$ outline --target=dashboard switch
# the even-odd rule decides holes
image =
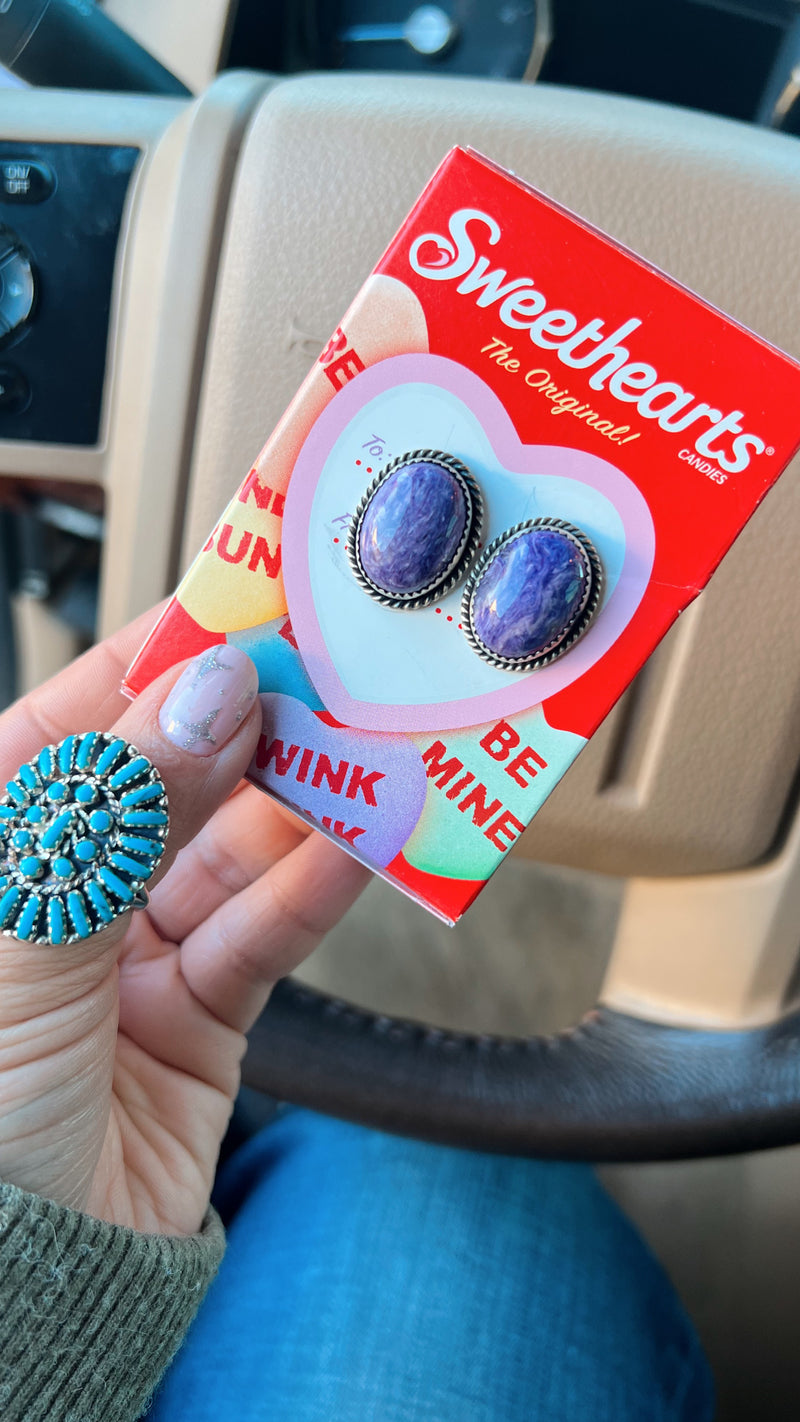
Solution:
[[[35,284],[33,271],[30,261],[15,236],[6,229],[0,229],[0,339],[5,338],[20,327],[30,316],[35,300]]]
[[[130,145],[0,140],[0,366],[19,366],[33,395],[18,407],[10,393],[5,404],[0,394],[0,439],[91,446],[99,439],[110,313],[114,306],[114,271],[125,198],[141,150]],[[48,200],[32,200],[41,193],[40,175],[53,179]],[[9,194],[9,187],[29,181],[26,199]]]
[[[28,381],[21,371],[11,366],[0,366],[0,415],[5,414],[17,413],[26,409],[30,401],[30,389]]]
[[[51,195],[55,187],[55,180],[52,168],[41,162],[21,155],[2,158],[0,162],[0,202],[36,204],[42,202]]]

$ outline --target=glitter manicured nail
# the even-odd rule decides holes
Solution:
[[[231,645],[221,644],[210,649],[194,659],[186,668],[170,692],[160,711],[159,722],[164,735],[178,747],[198,756],[211,756],[227,743],[247,714],[258,692],[258,676],[255,667],[247,655]]]

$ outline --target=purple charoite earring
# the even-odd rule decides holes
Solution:
[[[483,514],[483,500],[477,484],[467,466],[451,455],[432,449],[417,449],[393,459],[372,482],[359,503],[348,533],[347,554],[353,573],[363,590],[385,607],[397,609],[420,609],[448,594],[464,578],[478,550]]]
[[[509,671],[529,671],[545,666],[567,652],[586,631],[600,606],[605,581],[602,565],[592,542],[580,529],[560,518],[542,518],[516,525],[493,540],[473,569],[462,598],[462,618],[465,634],[475,652],[494,666]]]

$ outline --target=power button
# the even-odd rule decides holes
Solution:
[[[55,178],[52,170],[47,164],[22,156],[0,158],[0,202],[11,203],[38,204],[50,196],[55,189]],[[4,7],[0,2],[0,14]]]

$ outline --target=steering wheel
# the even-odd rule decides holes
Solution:
[[[797,140],[733,122],[639,101],[533,85],[392,76],[315,75],[279,80],[228,73],[196,101],[136,96],[0,95],[4,137],[26,143],[134,144],[142,154],[128,193],[115,278],[101,433],[92,449],[0,440],[0,472],[96,483],[107,499],[107,549],[101,586],[103,632],[163,595],[198,546],[417,193],[449,146],[471,144],[627,244],[784,349],[800,354],[800,299],[794,247],[800,219],[800,147]],[[598,1160],[659,1158],[748,1150],[800,1140],[800,1013],[792,1010],[800,921],[800,823],[793,794],[800,751],[800,558],[800,482],[796,465],[780,481],[701,596],[667,638],[522,838],[528,856],[627,878],[617,938],[600,1003],[580,1024],[552,1038],[525,1041],[463,1035],[365,1012],[290,981],[280,984],[251,1038],[244,1080],[275,1096],[393,1131],[490,1150]],[[536,269],[536,233],[531,233],[531,273]]]

